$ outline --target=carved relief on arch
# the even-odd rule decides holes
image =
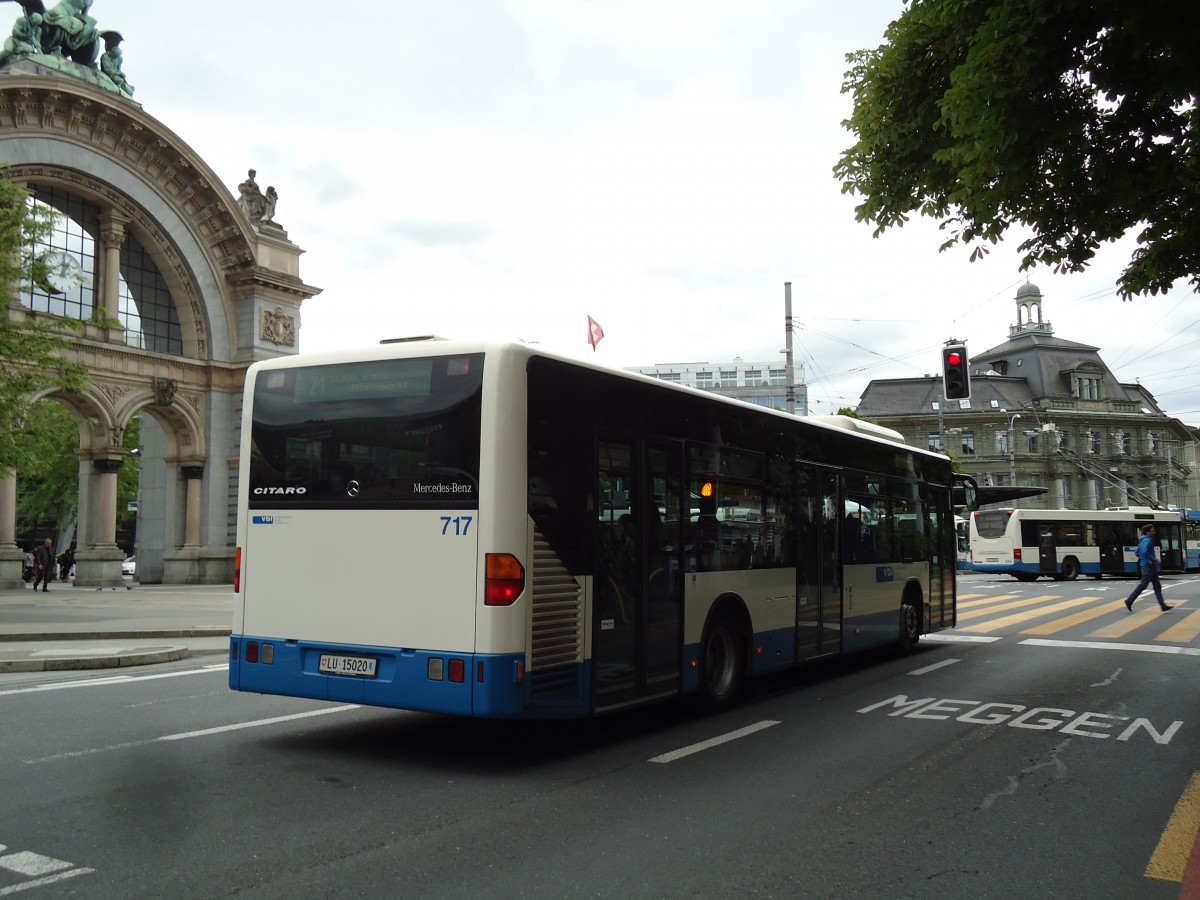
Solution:
[[[282,346],[296,346],[296,337],[295,316],[286,313],[280,306],[273,309],[263,309],[261,319],[260,338]]]
[[[93,383],[109,400],[114,409],[118,407],[122,397],[129,392],[130,388],[124,385],[100,381],[93,381]]]

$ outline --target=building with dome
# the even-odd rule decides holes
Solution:
[[[1110,506],[1200,507],[1196,471],[1197,431],[1163,411],[1146,385],[1120,383],[1100,356],[1099,348],[1059,338],[1043,315],[1043,297],[1037,286],[1026,282],[1016,292],[1017,321],[1010,329],[1007,341],[970,357],[971,395],[967,400],[945,400],[941,375],[870,381],[857,406],[858,414],[901,432],[910,443],[949,453],[983,486],[1027,488],[1035,495],[1012,502],[1036,508],[1100,509]]]

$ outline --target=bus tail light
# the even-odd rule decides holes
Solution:
[[[242,556],[242,548],[237,546],[235,553],[235,567],[233,583],[233,589],[235,593],[240,593],[240,580]]]
[[[1022,552],[1021,548],[1014,548],[1013,553],[1015,563],[1021,561],[1022,557]]]
[[[465,660],[452,658],[449,660],[448,673],[448,680],[453,683],[463,683],[465,679]]]
[[[517,558],[511,554],[503,553],[488,553],[485,557],[485,592],[484,601],[486,606],[505,606],[512,605],[524,591],[525,583],[525,570]]]

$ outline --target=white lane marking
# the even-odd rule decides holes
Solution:
[[[781,723],[776,720],[764,720],[749,726],[651,758],[648,762],[661,763],[669,763],[685,757],[741,738]]]
[[[941,642],[986,643],[994,642],[1002,639],[997,637],[978,635],[952,634],[944,632],[921,635],[920,641]]]
[[[0,696],[5,696],[45,691],[90,687],[107,686],[119,684],[134,684],[138,682],[168,678],[173,678],[228,670],[228,663],[217,665],[210,665],[194,669],[144,675],[120,675],[35,685],[7,690],[0,690]]]
[[[42,876],[72,868],[75,864],[30,851],[18,851],[0,857],[0,867],[27,877]]]
[[[1072,641],[1041,639],[1026,639],[1018,643],[1027,645],[1051,647],[1114,650],[1122,650],[1177,655],[1200,656],[1200,648],[1173,646],[1160,646],[1114,642]]]
[[[47,885],[82,875],[93,873],[95,869],[83,867],[16,884],[0,889],[0,897],[12,895],[27,890]]]
[[[330,708],[311,711],[266,719],[240,723],[189,732],[160,736],[156,741],[171,741],[188,739],[250,728],[259,727],[290,721],[336,713],[360,708],[359,705],[352,704]]]
[[[961,659],[951,658],[910,672],[907,674],[916,676],[923,675],[928,673],[957,663],[961,661]]]
[[[189,732],[165,735],[150,739],[75,751],[70,751],[34,759],[24,760],[23,763],[30,765],[76,758],[117,750],[128,749],[145,746],[165,741],[174,741],[270,725],[317,716],[321,716],[361,708],[357,705],[345,705],[335,707],[217,727]]]

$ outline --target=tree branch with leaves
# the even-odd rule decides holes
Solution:
[[[1196,105],[1200,87],[1200,6],[1157,0],[913,0],[886,31],[883,46],[850,54],[842,92],[853,94],[853,113],[843,124],[858,138],[833,168],[845,192],[862,196],[855,217],[876,225],[875,235],[906,222],[913,212],[936,219],[947,236],[942,251],[960,243],[971,247],[972,260],[989,251],[1013,225],[1027,226],[1034,234],[1019,245],[1022,271],[1043,264],[1059,272],[1082,272],[1100,247],[1136,230],[1138,245],[1116,283],[1121,296],[1164,293],[1182,278],[1200,292],[1200,161],[1197,148]]]
[[[30,433],[25,422],[33,397],[52,389],[81,393],[87,382],[87,370],[85,364],[68,358],[70,343],[63,330],[79,330],[83,324],[70,319],[25,313],[14,317],[7,308],[0,315],[0,473],[19,471],[32,462]],[[35,250],[47,242],[53,230],[55,212],[30,202],[28,193],[0,174],[0,288],[11,307],[24,287],[45,282],[48,266]]]

